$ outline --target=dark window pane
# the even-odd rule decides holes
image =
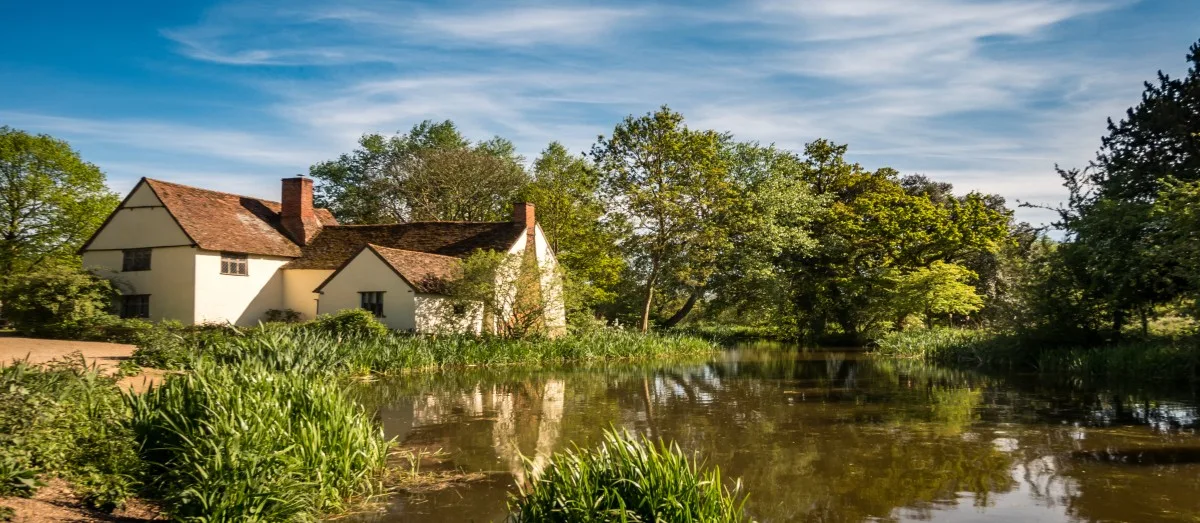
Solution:
[[[221,273],[231,275],[248,275],[248,257],[246,254],[230,253],[222,253],[221,266]]]
[[[383,317],[383,292],[379,291],[372,292],[360,292],[360,304],[361,308],[370,311],[375,317]]]
[[[151,266],[151,249],[131,249],[123,251],[123,256],[122,271],[139,271],[150,270]]]
[[[120,314],[122,318],[149,318],[149,295],[125,295],[121,297]]]

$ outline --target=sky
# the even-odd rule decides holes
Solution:
[[[277,200],[280,178],[307,172],[310,165],[352,150],[361,134],[404,132],[419,121],[452,119],[470,139],[509,138],[530,161],[553,139],[582,154],[626,116],[645,114],[664,104],[684,114],[690,127],[732,132],[737,137],[797,150],[818,137],[849,145],[849,158],[871,169],[886,166],[951,182],[960,194],[974,189],[1021,201],[1053,205],[1066,199],[1054,166],[1082,167],[1094,156],[1108,116],[1119,117],[1140,99],[1143,84],[1161,70],[1174,76],[1185,73],[1187,48],[1200,38],[1200,0],[772,0],[651,2],[499,1],[412,2],[372,0],[257,2],[164,1],[146,2],[6,2],[0,13],[0,124],[63,138],[107,174],[111,188],[124,194],[143,176]],[[1047,211],[1020,209],[1017,217],[1038,224],[1051,218]]]

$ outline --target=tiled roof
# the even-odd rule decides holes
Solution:
[[[459,258],[406,250],[389,248],[376,245],[368,245],[367,248],[372,249],[406,281],[419,293],[446,293],[446,284],[462,276],[462,262]]]
[[[280,203],[150,179],[144,179],[190,238],[202,249],[216,251],[227,251],[286,257],[297,257],[301,255],[301,248],[288,237],[279,222]],[[318,219],[326,226],[336,225],[337,221],[327,209],[314,209]]]
[[[323,228],[311,242],[303,248],[301,256],[285,265],[284,269],[336,269],[368,244],[389,248],[461,258],[481,249],[488,250],[507,251],[521,236],[525,230],[522,225],[511,222],[414,222],[410,223],[379,225],[343,225]]]

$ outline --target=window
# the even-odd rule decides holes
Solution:
[[[123,318],[149,318],[149,303],[150,295],[143,294],[141,295],[125,295],[121,296],[120,315]]]
[[[221,274],[230,275],[248,275],[248,257],[246,254],[232,253],[222,253],[221,258]]]
[[[383,317],[383,292],[379,291],[374,291],[370,292],[360,292],[361,308],[370,311],[375,317]]]
[[[123,256],[122,271],[145,271],[151,269],[151,249],[131,249],[123,251]]]
[[[467,307],[465,303],[456,303],[452,305],[453,314],[457,317],[461,317],[465,315],[467,311]]]

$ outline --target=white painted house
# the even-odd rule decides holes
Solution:
[[[186,324],[219,323],[254,326],[270,310],[294,310],[304,319],[349,308],[367,308],[392,329],[426,332],[445,330],[481,332],[486,326],[482,307],[456,303],[443,294],[444,285],[460,272],[462,259],[482,249],[535,258],[545,325],[555,331],[566,326],[556,259],[539,225],[532,204],[517,204],[510,222],[419,222],[381,225],[339,225],[329,211],[312,207],[312,179],[301,177],[283,179],[281,203],[143,178],[81,250],[84,266],[113,281],[121,293],[121,315],[155,320],[174,319]]]

